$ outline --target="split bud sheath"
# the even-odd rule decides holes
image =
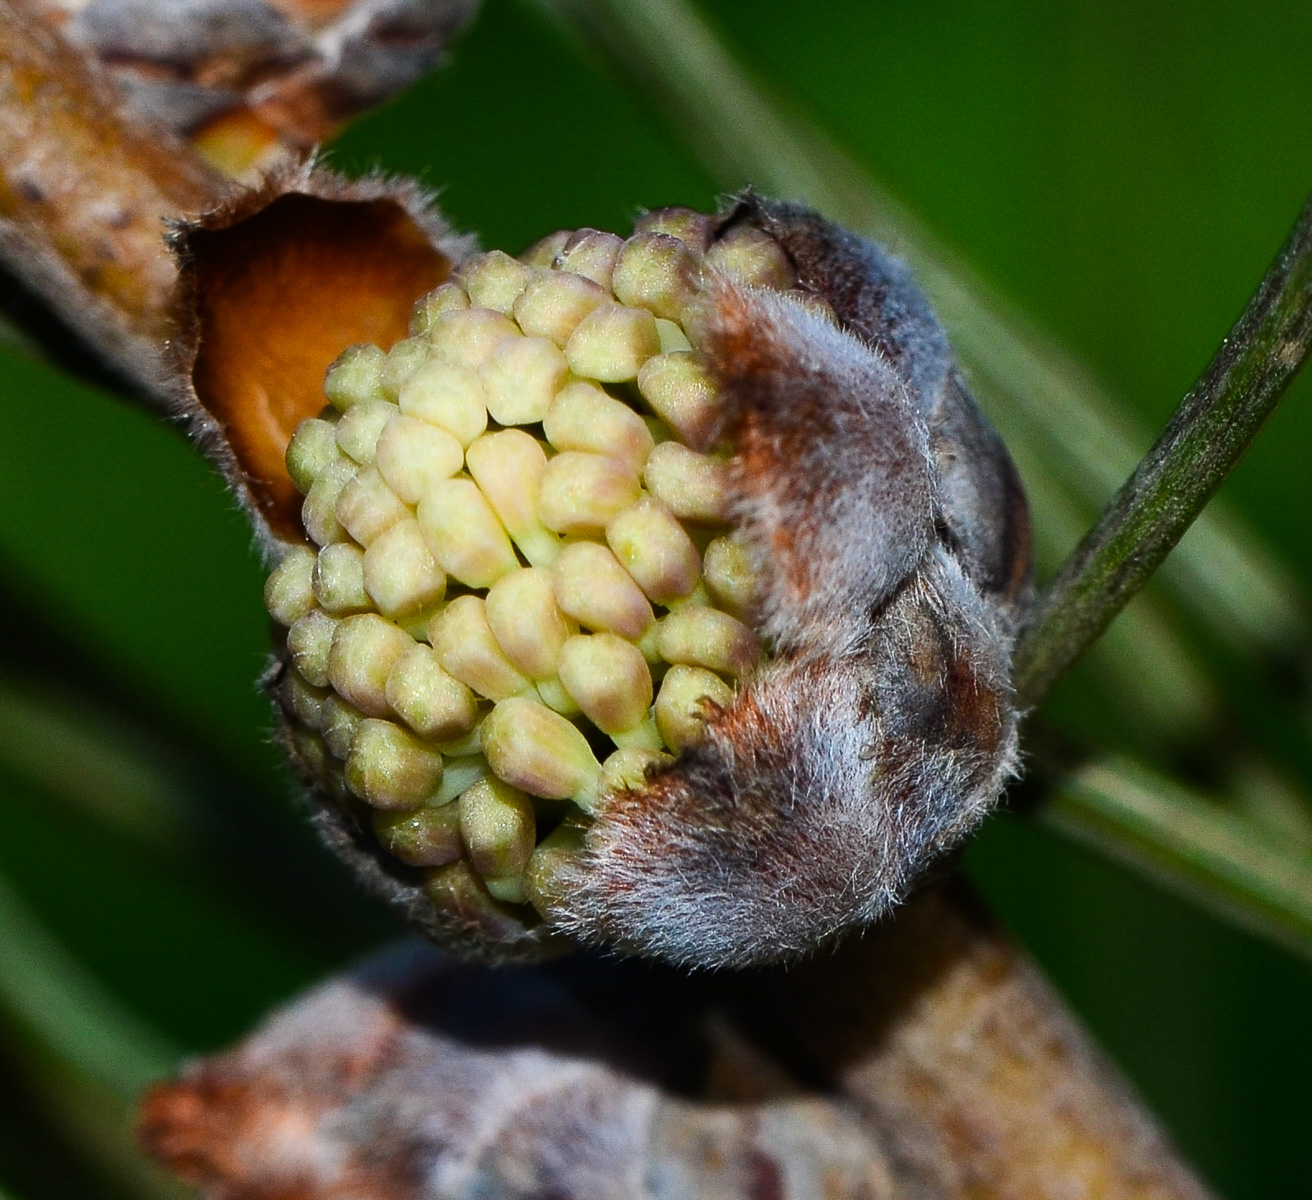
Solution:
[[[516,259],[497,251],[464,257],[451,278],[416,304],[408,338],[347,349],[327,373],[324,411],[300,424],[285,451],[304,539],[283,539],[265,599],[280,632],[271,686],[284,718],[284,741],[316,798],[326,838],[442,946],[486,959],[528,957],[574,940],[694,965],[736,965],[794,957],[887,913],[991,808],[1015,765],[1016,722],[1007,681],[1011,640],[1029,585],[1025,503],[1005,451],[967,393],[935,317],[899,262],[808,212],[749,196],[716,218],[676,209],[647,213],[629,239],[591,230],[553,235]]]

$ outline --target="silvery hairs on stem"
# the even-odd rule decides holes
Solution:
[[[722,966],[791,959],[885,914],[983,818],[1016,766],[1016,722],[1007,679],[1012,638],[1029,598],[1029,517],[1011,460],[964,387],[941,328],[901,263],[809,212],[748,194],[714,218],[675,208],[645,214],[628,240],[593,230],[551,235],[516,259],[444,237],[419,271],[396,271],[397,288],[449,276],[415,305],[409,337],[350,348],[329,369],[324,395],[287,401],[249,377],[253,340],[276,338],[285,286],[264,329],[233,322],[251,307],[253,225],[225,215],[179,234],[187,293],[200,298],[192,383],[233,455],[219,457],[276,559],[265,600],[280,630],[270,684],[284,719],[282,739],[311,792],[325,839],[442,947],[493,961],[537,956],[576,941],[688,965]],[[370,249],[368,228],[382,201],[355,199],[350,252],[374,311],[395,310],[387,264],[414,241],[388,209],[389,248]],[[304,173],[292,183],[316,202],[278,194],[250,220],[278,233],[273,256],[286,263],[288,235],[307,243],[332,181]],[[295,255],[333,278],[332,248]],[[303,294],[295,323],[306,330],[318,292]],[[237,339],[239,357],[205,334],[211,326]],[[340,295],[331,300],[334,329],[351,325]]]

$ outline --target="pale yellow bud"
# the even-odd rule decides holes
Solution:
[[[352,741],[346,761],[346,782],[354,794],[375,808],[391,810],[415,809],[440,785],[443,769],[442,755],[391,721],[369,718],[361,722]]]
[[[459,282],[463,285],[472,306],[507,314],[511,313],[515,301],[526,285],[529,270],[522,264],[502,251],[494,250],[472,257],[461,265],[458,275]]]
[[[485,603],[487,620],[498,643],[510,661],[531,679],[540,680],[554,675],[561,647],[578,628],[562,614],[556,599],[553,574],[544,568],[529,568],[505,574],[488,592]]]
[[[406,381],[429,358],[430,346],[427,337],[412,336],[403,339],[392,346],[388,352],[381,378],[381,388],[387,400],[395,403]]]
[[[385,399],[381,386],[381,376],[385,361],[385,354],[377,345],[360,344],[350,347],[341,354],[328,369],[325,379],[324,392],[332,406],[342,412],[361,402]]]
[[[300,423],[289,442],[286,454],[286,465],[293,482],[302,495],[307,494],[315,482],[333,462],[341,459],[342,455],[337,445],[335,423],[312,417]]]
[[[469,587],[486,588],[518,564],[510,539],[484,495],[472,480],[456,478],[442,481],[430,488],[418,505],[417,518],[426,542],[441,568]]]
[[[709,242],[712,230],[712,217],[687,207],[671,206],[646,212],[634,222],[634,233],[660,233],[678,238],[698,254],[704,253]]]
[[[492,353],[480,370],[489,415],[501,425],[522,425],[540,423],[544,418],[553,397],[564,381],[569,369],[564,355],[557,345],[546,337],[535,336],[504,340]]]
[[[361,545],[368,546],[380,535],[399,521],[410,516],[409,511],[401,500],[389,487],[375,466],[369,466],[361,469],[343,489],[337,504],[336,513],[339,523]]]
[[[517,257],[527,266],[542,269],[546,269],[551,267],[559,254],[575,235],[575,231],[567,230],[557,230],[534,243]]]
[[[613,517],[637,500],[640,488],[637,475],[619,462],[601,455],[577,451],[564,451],[549,461],[543,474],[538,505],[538,515],[543,525],[559,533],[570,534],[597,533],[604,529]]]
[[[564,907],[569,898],[566,880],[569,867],[575,863],[584,850],[584,837],[588,823],[581,817],[567,817],[537,846],[530,859],[524,878],[525,895],[544,919],[549,920]]]
[[[651,493],[678,517],[699,522],[723,523],[729,519],[728,465],[722,461],[694,451],[678,442],[671,441],[656,446],[649,457],[643,473],[644,482]]]
[[[281,625],[290,626],[314,608],[313,577],[317,557],[310,547],[296,546],[287,551],[266,582],[264,590],[264,603],[269,615]]]
[[[314,569],[312,583],[315,598],[323,609],[335,617],[368,610],[371,606],[364,586],[363,553],[358,547],[348,543],[337,543],[321,549]]]
[[[674,762],[672,755],[655,750],[636,748],[621,748],[613,752],[602,765],[597,788],[599,802],[603,807],[608,796],[626,790],[642,790],[647,784],[649,771]]]
[[[580,323],[597,307],[609,301],[609,292],[581,275],[552,271],[542,271],[531,276],[524,291],[515,302],[514,317],[525,335],[546,337],[563,348]]]
[[[484,391],[476,370],[438,360],[430,360],[416,370],[401,388],[398,405],[403,413],[428,422],[451,434],[465,448],[486,429],[488,416]]]
[[[392,526],[369,546],[363,557],[363,587],[383,615],[396,619],[419,613],[440,601],[445,594],[446,574],[432,556],[417,520],[408,516]]]
[[[480,694],[494,700],[501,700],[526,691],[531,686],[527,677],[520,673],[502,651],[488,623],[484,598],[469,595],[456,598],[432,619],[429,629],[429,638],[440,663],[452,675]]]
[[[414,643],[407,633],[374,612],[345,617],[335,629],[328,665],[328,679],[335,691],[370,717],[383,717],[390,712],[386,697],[386,681],[393,667]]]
[[[739,537],[730,535],[712,540],[706,547],[703,564],[704,579],[711,595],[718,604],[740,619],[749,619],[753,614],[757,603],[758,577],[750,547]]]
[[[623,304],[643,308],[662,318],[677,322],[697,293],[700,285],[701,266],[696,255],[679,239],[661,233],[640,233],[626,240],[614,270],[612,284],[615,294]]]
[[[373,462],[378,437],[389,419],[398,411],[397,406],[384,400],[368,400],[353,405],[335,425],[337,442],[342,451],[360,464],[368,464]]]
[[[417,505],[427,488],[457,473],[463,464],[463,449],[460,442],[450,433],[426,421],[407,415],[397,415],[390,420],[379,437],[376,453],[376,467],[382,478],[399,499],[410,505]]]
[[[660,344],[661,353],[685,353],[692,350],[692,345],[682,327],[674,322],[661,318],[657,318],[655,323]]]
[[[317,731],[322,724],[322,705],[328,693],[323,689],[311,685],[293,668],[285,671],[278,690],[282,707],[301,725]]]
[[[552,264],[558,270],[568,271],[586,277],[606,289],[610,289],[614,266],[623,245],[623,239],[611,233],[588,229],[574,233],[556,255]]]
[[[482,744],[489,766],[500,779],[528,793],[547,799],[565,799],[593,788],[600,768],[583,734],[566,719],[534,700],[516,696],[498,703],[483,723]]]
[[[507,338],[521,337],[520,331],[510,319],[501,313],[481,308],[447,312],[436,318],[428,333],[433,354],[447,363],[476,370],[484,364],[498,345]]]
[[[436,867],[459,861],[462,853],[458,809],[454,806],[436,808],[424,807],[410,811],[394,812],[380,810],[374,813],[372,823],[375,835],[383,848],[400,861],[415,867]]]
[[[641,416],[630,407],[593,384],[579,381],[566,386],[552,399],[544,421],[544,431],[549,442],[558,451],[583,451],[608,457],[620,463],[636,477],[641,470],[654,444],[652,436]]]
[[[660,341],[651,313],[643,309],[608,303],[598,307],[580,322],[564,347],[565,356],[570,368],[576,375],[605,382],[622,382],[635,379],[643,363],[660,351]]]
[[[524,792],[494,777],[485,777],[463,793],[458,805],[461,835],[471,863],[491,889],[494,881],[505,883],[520,883],[536,841],[536,823],[532,803]],[[499,898],[523,902],[521,883],[516,897],[514,888],[501,888]]]
[[[562,611],[588,629],[616,633],[631,640],[639,638],[655,620],[652,609],[646,597],[607,547],[591,542],[578,542],[565,547],[553,570],[557,601]]]
[[[447,742],[469,733],[477,720],[477,698],[468,686],[456,679],[442,667],[435,652],[429,646],[415,643],[396,662],[388,676],[385,686],[385,697],[390,707],[415,733],[430,741]]]
[[[364,714],[332,691],[325,696],[321,706],[320,729],[325,746],[335,759],[343,761],[347,758],[356,733],[365,718]]]
[[[719,676],[701,667],[676,665],[667,672],[655,701],[655,715],[657,724],[665,743],[678,752],[703,740],[708,712],[706,705],[707,701],[722,707],[727,706],[732,698],[732,690]]]
[[[700,563],[696,547],[683,527],[664,505],[650,497],[643,497],[613,518],[606,528],[606,540],[617,559],[653,603],[665,605],[690,594],[698,582]]]
[[[699,442],[715,427],[719,409],[715,386],[697,356],[689,353],[663,353],[648,360],[639,373],[637,380],[640,393],[656,414],[665,421],[681,440]]]
[[[554,562],[559,552],[559,540],[539,521],[538,512],[541,482],[547,465],[546,452],[537,440],[522,430],[508,429],[484,435],[468,448],[467,461],[470,473],[506,530],[529,562],[535,565],[547,565]]]
[[[329,685],[328,670],[331,648],[338,621],[317,608],[308,612],[293,623],[288,632],[287,647],[293,663],[297,670],[313,685],[323,687]]]
[[[706,257],[708,264],[741,282],[756,287],[785,290],[794,286],[796,282],[795,272],[785,252],[776,240],[764,232],[749,225],[741,224],[730,229],[709,247]]]
[[[409,325],[410,336],[427,338],[436,320],[445,313],[470,308],[470,301],[464,290],[458,283],[447,282],[422,297],[413,310]]]
[[[308,491],[302,506],[302,522],[308,535],[316,544],[323,546],[343,540],[347,536],[336,515],[336,507],[343,490],[357,472],[357,464],[343,456],[330,463]]]
[[[756,663],[760,653],[759,639],[748,627],[727,613],[705,605],[689,604],[671,611],[661,622],[658,647],[662,657],[668,662],[701,666],[729,675],[740,676]]]
[[[567,640],[560,653],[559,674],[562,683],[587,717],[604,732],[610,735],[620,734],[637,726],[644,718],[652,703],[653,689],[651,675],[642,653],[631,643],[613,634],[604,632],[593,635],[578,635]]]

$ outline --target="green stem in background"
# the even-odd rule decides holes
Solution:
[[[1037,704],[1146,582],[1229,474],[1312,350],[1312,204],[1310,200],[1252,300],[1193,390],[1185,397],[1158,439],[1045,592],[1017,651],[1014,682],[1022,705]]]
[[[1135,868],[1224,917],[1308,956],[1312,956],[1312,852],[1305,846],[1291,848],[1288,839],[1200,797],[1159,774],[1117,757],[1096,760],[1054,780],[1039,819]]]
[[[1150,437],[1119,413],[1114,402],[942,245],[823,132],[792,114],[751,79],[686,0],[536,0],[637,84],[720,186],[733,190],[750,181],[768,193],[805,201],[837,220],[883,241],[906,257],[931,297],[972,380],[1009,443],[1052,465],[1054,475],[1095,512],[1133,468]],[[1226,637],[1247,648],[1284,651],[1309,640],[1307,625],[1293,585],[1238,520],[1214,507],[1201,517],[1162,573],[1175,595]],[[1033,493],[1036,510],[1043,512],[1046,497]]]

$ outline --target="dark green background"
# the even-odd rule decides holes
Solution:
[[[1211,354],[1279,245],[1312,183],[1312,8],[1276,3],[953,3],[712,0],[705,8],[751,66],[829,128],[940,236],[1093,370],[1149,428],[1160,424]],[[204,805],[258,831],[283,857],[262,864],[221,828],[200,833],[200,853],[166,854],[73,807],[0,755],[0,870],[100,981],[185,1049],[214,1047],[239,1034],[271,1004],[391,931],[388,921],[357,901],[294,822],[265,732],[268,712],[252,686],[266,645],[260,574],[244,525],[213,476],[175,431],[7,350],[0,357],[0,557],[7,595],[0,616],[0,667],[34,695],[81,680],[110,707],[198,757]],[[1233,1199],[1312,1194],[1308,1144],[1312,1065],[1312,975],[1305,962],[1242,933],[1016,816],[994,818],[967,859],[972,873],[1217,1190]],[[495,0],[455,50],[452,66],[349,131],[334,152],[340,166],[419,174],[457,225],[511,251],[562,225],[624,229],[640,205],[715,203],[715,189],[670,128],[618,81],[584,60],[530,5]],[[1309,582],[1312,385],[1297,385],[1224,492],[1305,584]],[[25,1198],[122,1194],[40,1131],[49,1123],[11,1052],[0,1069],[0,1184]],[[1061,698],[1066,721],[1116,732],[1116,698],[1090,679],[1075,679]],[[1215,651],[1227,687],[1249,686]]]

